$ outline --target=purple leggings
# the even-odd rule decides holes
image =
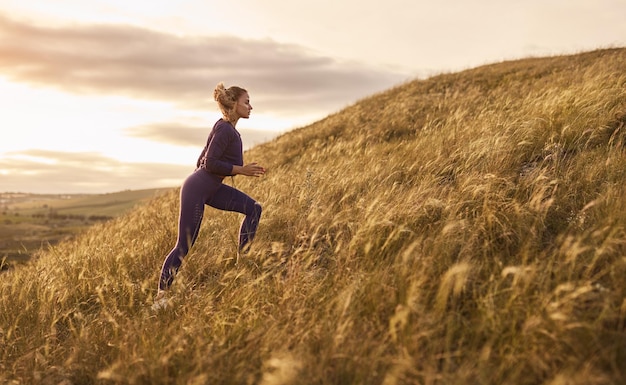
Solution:
[[[209,173],[202,169],[198,169],[185,180],[180,193],[180,206],[178,236],[177,243],[165,259],[162,268],[159,283],[159,289],[164,290],[170,287],[183,259],[196,241],[202,220],[205,204],[221,210],[238,212],[245,215],[239,231],[239,248],[240,252],[253,239],[259,222],[262,210],[260,204],[244,193],[228,185],[222,183],[222,178]]]

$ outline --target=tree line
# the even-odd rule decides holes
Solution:
[[[112,216],[100,215],[89,215],[89,216],[78,214],[63,214],[53,211],[46,213],[35,213],[31,215],[34,218],[44,218],[56,220],[75,220],[104,221],[109,220],[113,218]]]

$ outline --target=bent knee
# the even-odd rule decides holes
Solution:
[[[252,214],[258,216],[256,217],[260,217],[262,212],[262,206],[257,202],[255,202],[253,206]]]

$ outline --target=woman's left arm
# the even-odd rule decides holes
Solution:
[[[215,174],[224,176],[228,175],[232,175],[233,164],[223,160],[224,155],[231,141],[230,134],[228,127],[223,126],[217,126],[213,136],[208,145],[206,156],[206,166],[208,171]]]
[[[261,166],[256,163],[251,163],[244,166],[233,165],[232,171],[232,175],[239,175],[259,177],[265,173],[265,168]]]

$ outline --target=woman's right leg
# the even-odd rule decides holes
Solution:
[[[197,172],[188,177],[181,189],[180,198],[180,207],[177,243],[167,256],[162,266],[159,282],[159,290],[165,290],[169,288],[173,282],[174,278],[180,267],[184,257],[188,254],[189,250],[196,241],[202,220],[207,193],[211,192],[211,186],[207,184],[207,179],[201,173]],[[213,188],[220,187],[218,185]]]

